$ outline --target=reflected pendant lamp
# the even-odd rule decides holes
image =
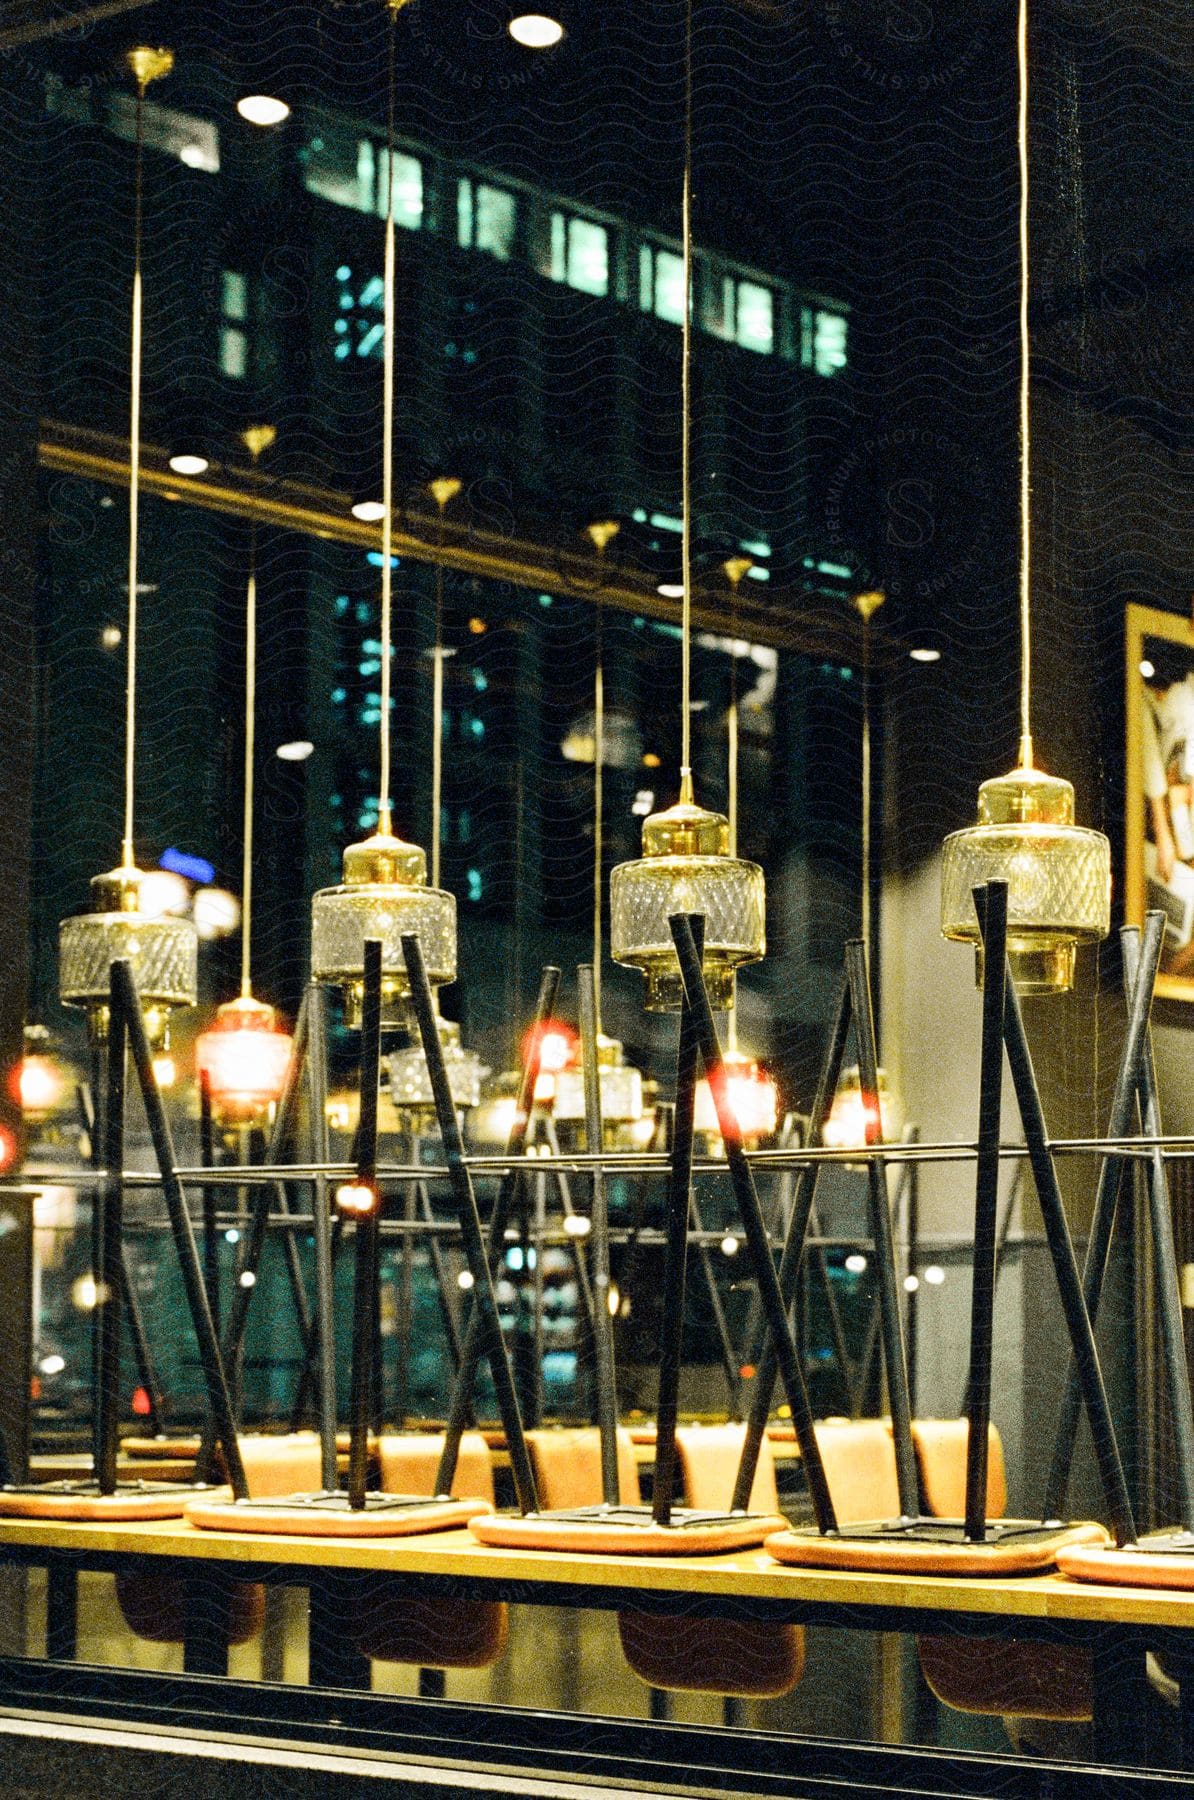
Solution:
[[[346,1026],[359,1030],[364,989],[364,947],[367,939],[380,940],[382,947],[382,1028],[411,1027],[409,983],[400,941],[404,934],[418,936],[432,989],[454,981],[456,974],[456,909],[454,896],[429,883],[425,851],[393,834],[390,798],[391,726],[394,350],[395,316],[395,232],[393,158],[389,157],[388,169],[383,288],[383,449],[381,543],[381,603],[380,788],[377,833],[343,851],[343,882],[315,893],[312,911],[312,975],[316,981],[340,987],[344,996]],[[394,14],[396,0],[386,0]]]
[[[257,528],[255,518],[250,525],[246,615],[244,800],[242,855],[242,895],[241,994],[218,1009],[215,1025],[196,1040],[196,1071],[208,1088],[214,1113],[227,1123],[250,1124],[264,1117],[281,1096],[290,1064],[294,1040],[281,1027],[276,1010],[252,996],[251,961],[257,615]],[[277,438],[272,425],[251,426],[241,435],[254,465]]]
[[[1026,7],[1021,7],[1019,24],[1020,99],[1018,129],[1020,185],[1020,629],[1021,643],[1020,750],[1016,768],[981,785],[977,824],[947,837],[943,846],[941,920],[943,936],[975,945],[977,981],[982,982],[983,954],[972,889],[995,879],[1008,883],[1008,960],[1017,991],[1026,995],[1066,992],[1073,986],[1077,946],[1101,941],[1110,929],[1110,845],[1103,833],[1075,824],[1073,785],[1034,768],[1031,726],[1031,556],[1030,477],[1027,34]]]
[[[142,909],[143,873],[134,862],[134,822],[142,320],[141,198],[143,177],[144,95],[150,83],[169,74],[174,60],[171,51],[140,46],[128,58],[137,85],[135,171],[134,277],[132,291],[128,594],[124,832],[120,865],[91,879],[91,910],[61,922],[59,941],[59,996],[64,1005],[85,1009],[92,1043],[102,1043],[107,1038],[111,965],[127,959],[142,1007],[150,1045],[161,1047],[167,1042],[169,1017],[173,1009],[195,1005],[197,994],[197,933],[190,919],[156,916]]]
[[[706,810],[695,802],[690,761],[691,721],[691,480],[690,476],[692,283],[691,189],[690,149],[686,141],[683,199],[682,460],[681,768],[679,801],[644,820],[641,859],[619,865],[611,873],[611,953],[615,962],[640,969],[646,980],[645,1008],[652,1012],[678,1012],[683,1003],[683,987],[669,923],[673,914],[700,915],[704,918],[703,972],[712,1008],[725,1012],[734,1006],[736,969],[762,958],[766,949],[764,876],[760,866],[733,855],[727,816]]]

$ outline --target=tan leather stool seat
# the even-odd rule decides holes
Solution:
[[[1186,1553],[1160,1549],[1159,1545],[1172,1541],[1176,1533],[1147,1535],[1135,1545],[1118,1548],[1114,1546],[1098,1547],[1084,1545],[1068,1548],[1057,1556],[1059,1571],[1068,1578],[1106,1584],[1189,1591],[1194,1589],[1194,1544],[1190,1544]],[[1184,1543],[1185,1534],[1178,1540]]]

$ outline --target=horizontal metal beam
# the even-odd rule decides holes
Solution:
[[[0,51],[38,41],[99,22],[105,19],[149,6],[154,0],[95,0],[90,4],[61,6],[49,0],[12,0],[0,14]]]
[[[596,602],[614,609],[679,624],[680,604],[657,594],[652,575],[581,550],[498,534],[446,517],[440,546],[440,520],[419,493],[419,504],[405,507],[399,499],[392,542],[395,556],[529,588]],[[170,470],[165,449],[144,445],[140,478],[143,493],[367,551],[381,552],[381,526],[353,519],[347,494],[296,481],[280,479],[245,466],[214,463],[203,476],[182,477]],[[693,588],[693,629],[726,634],[781,648],[853,662],[861,653],[861,626],[852,609],[813,605],[805,594],[776,588],[762,605],[743,585],[735,596],[727,585],[702,585],[698,579]],[[38,457],[42,467],[118,486],[129,484],[128,440],[52,420],[41,421]],[[872,652],[879,659],[894,646],[874,628]]]

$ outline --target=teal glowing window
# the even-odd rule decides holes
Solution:
[[[847,319],[842,315],[819,310],[815,315],[813,334],[813,365],[817,374],[830,377],[847,364]]]
[[[770,289],[760,284],[745,280],[738,280],[736,284],[736,310],[734,340],[739,346],[769,355],[774,347],[774,296]]]
[[[513,253],[517,220],[517,202],[514,193],[463,177],[458,181],[457,216],[457,235],[460,246],[489,254],[499,260],[508,261]]]
[[[682,323],[684,315],[684,268],[682,256],[675,252],[645,244],[640,247],[640,308],[668,322]]]
[[[210,121],[144,100],[141,104],[145,147],[160,151],[172,157],[189,169],[214,174],[220,171],[219,136],[217,127]],[[131,95],[113,94],[108,101],[108,126],[115,136],[135,142],[137,102]]]
[[[306,190],[331,203],[385,218],[388,205],[388,154],[385,146],[377,146],[369,139],[328,131],[311,139],[303,155],[303,179]],[[423,177],[421,161],[405,151],[395,151],[393,172],[395,225],[408,229],[420,229],[423,217]]]
[[[609,291],[609,236],[605,227],[590,220],[553,212],[551,219],[550,278],[582,292],[604,297]]]

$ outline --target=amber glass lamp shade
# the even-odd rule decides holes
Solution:
[[[675,913],[704,916],[703,972],[713,1008],[727,1011],[734,1003],[736,969],[763,957],[766,948],[764,877],[760,866],[729,854],[729,824],[725,817],[694,805],[688,783],[677,805],[644,820],[642,859],[617,866],[611,874],[611,954],[616,962],[641,969],[646,979],[646,1010],[672,1013],[681,1009],[683,990],[669,920]]]
[[[978,825],[949,835],[943,846],[941,928],[946,938],[975,944],[977,980],[982,982],[983,954],[972,890],[994,879],[1008,884],[1008,958],[1017,992],[1028,995],[1064,992],[1073,986],[1077,946],[1102,940],[1110,928],[1110,845],[1104,834],[1074,824],[1074,790],[1069,782],[1023,766],[1002,777],[987,782],[980,788]]]
[[[214,1026],[196,1039],[196,1074],[206,1078],[214,1112],[227,1122],[250,1123],[268,1113],[269,1108],[278,1101],[285,1083],[293,1048],[292,1037],[280,1028],[275,1008],[244,996],[219,1007]]]
[[[312,919],[312,976],[318,981],[341,987],[345,997],[345,1023],[351,1028],[360,1028],[364,980],[364,944],[369,938],[382,941],[382,1022],[385,1027],[410,1026],[409,983],[401,946],[403,934],[418,936],[432,988],[454,981],[456,973],[456,908],[452,894],[427,886],[426,856],[422,849],[383,832],[344,851],[344,878],[341,885],[319,891],[314,895]]]
[[[742,1052],[726,1051],[722,1057],[726,1078],[726,1095],[743,1138],[749,1142],[773,1135],[777,1128],[778,1112],[778,1091],[774,1079],[757,1060]],[[720,1137],[720,1128],[711,1088],[707,1079],[702,1079],[697,1085],[694,1114],[694,1130],[711,1137]]]
[[[128,960],[140,1000],[150,1044],[159,1048],[167,1042],[170,1011],[197,1003],[197,934],[190,919],[146,915],[140,908],[143,872],[129,864],[92,878],[92,910],[61,921],[59,947],[59,993],[62,1004],[85,1009],[93,1041],[103,1042],[107,1035],[111,964],[117,960]]]

